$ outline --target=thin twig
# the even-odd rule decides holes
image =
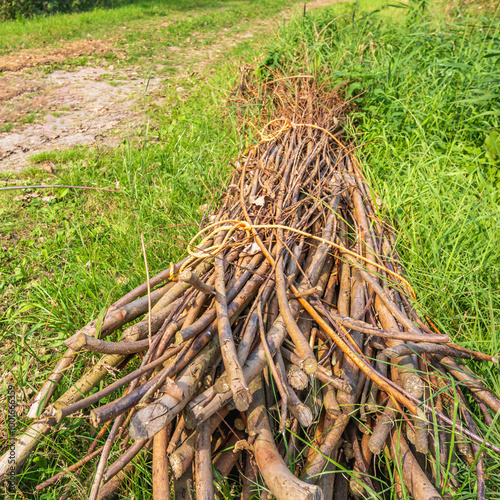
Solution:
[[[61,185],[31,185],[27,186],[15,186],[1,187],[0,191],[15,190],[22,189],[20,190],[33,189],[37,189],[60,188],[77,189],[86,190],[90,190],[103,191],[115,193],[121,193],[121,191],[113,190],[106,188],[95,187],[87,186]]]

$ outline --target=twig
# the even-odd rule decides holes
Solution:
[[[113,190],[107,188],[93,187],[85,186],[63,185],[30,185],[28,186],[16,186],[0,187],[0,191],[14,190],[21,189],[23,190],[26,189],[63,188],[89,190],[103,191],[115,193],[121,193],[121,191]]]
[[[150,283],[149,270],[145,245],[144,238],[143,234],[141,232],[141,242],[146,273],[147,294],[148,300],[148,313],[147,317],[148,321],[148,337],[150,345],[152,341],[151,316],[152,307],[151,300],[151,292]]]

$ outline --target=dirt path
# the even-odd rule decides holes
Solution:
[[[141,106],[146,88],[149,95],[160,89],[164,77],[156,76],[148,80],[141,68],[114,67],[99,57],[115,51],[109,41],[84,40],[68,43],[61,48],[49,50],[20,51],[0,57],[0,72],[4,72],[0,79],[0,172],[12,171],[17,172],[28,166],[30,157],[35,154],[56,149],[64,149],[82,145],[96,145],[115,146],[122,138],[134,133],[133,129],[143,118],[145,110]],[[173,64],[173,69],[188,71],[195,63],[197,71],[223,55],[231,47],[265,28],[269,32],[270,26],[278,20],[290,17],[291,11],[286,11],[273,18],[246,24],[242,32],[235,36],[219,36],[215,42],[200,49],[194,50],[170,47],[170,51],[181,64]],[[57,70],[47,73],[46,65],[72,60],[90,55],[94,56],[90,65],[77,66],[74,70]],[[345,0],[315,0],[307,4],[308,10],[322,7]]]
[[[20,89],[19,93],[6,100],[0,112],[0,123],[9,123],[18,118],[22,120],[32,116],[36,122],[22,125],[0,135],[0,170],[18,170],[27,165],[29,156],[35,153],[48,150],[74,147],[78,145],[99,144],[116,145],[124,134],[130,133],[133,126],[142,116],[136,105],[144,92],[147,81],[137,73],[120,71],[113,74],[114,79],[110,81],[103,79],[107,73],[106,67],[84,67],[71,71],[55,71],[45,76],[25,82],[16,75],[9,79],[8,84]],[[148,90],[153,92],[159,86],[160,78],[154,78],[149,81]]]

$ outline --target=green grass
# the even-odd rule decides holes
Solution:
[[[8,133],[9,132],[13,129],[14,125],[13,123],[2,123],[4,124],[0,125],[0,132],[4,132]]]
[[[142,0],[111,9],[96,9],[89,12],[69,14],[62,14],[51,16],[0,22],[0,55],[15,50],[37,48],[45,46],[59,46],[71,40],[85,39],[90,35],[93,39],[108,38],[115,40],[124,38],[128,40],[139,38],[150,42],[150,31],[146,28],[153,28],[160,33],[174,32],[178,40],[196,30],[206,31],[215,28],[231,27],[237,22],[242,22],[246,19],[265,18],[272,16],[294,2],[289,0],[275,0],[271,2],[260,0],[249,2],[237,0],[207,2],[188,0],[177,1],[171,0]],[[151,53],[159,48],[150,44]]]
[[[141,248],[141,233],[145,238],[149,271],[153,275],[180,258],[188,241],[196,232],[202,214],[198,206],[220,199],[231,168],[230,163],[244,146],[231,115],[225,118],[222,106],[237,73],[240,57],[249,60],[256,55],[259,36],[257,32],[251,42],[243,41],[233,48],[220,47],[229,62],[221,59],[206,68],[207,79],[203,74],[175,76],[180,72],[167,61],[166,68],[174,77],[165,80],[158,91],[163,103],[161,107],[154,103],[157,96],[145,95],[139,107],[143,114],[143,125],[139,126],[134,137],[115,148],[79,148],[63,151],[47,151],[32,156],[32,166],[19,175],[8,174],[2,177],[20,182],[99,186],[118,189],[119,193],[46,189],[38,193],[14,192],[0,196],[0,327],[5,381],[16,386],[18,404],[24,405],[39,388],[54,365],[53,351],[64,348],[61,342],[108,304],[145,280],[145,268]],[[159,43],[181,43],[196,30],[207,45],[226,27],[230,36],[247,18],[265,18],[292,4],[289,0],[269,3],[262,1],[250,5],[243,2],[232,2],[188,14],[175,24],[171,40],[160,34],[152,36],[148,26],[154,21],[144,13],[144,23],[122,40],[132,55],[128,64],[148,55],[154,46],[158,50],[154,57],[164,57]],[[21,491],[29,492],[42,480],[77,460],[89,446],[93,431],[87,419],[74,418],[60,432],[47,436],[30,460],[20,480]],[[103,20],[97,12],[72,16],[65,15],[0,25],[0,29],[19,29],[17,43],[31,46],[46,43],[55,29],[62,29],[61,36],[78,38],[80,32],[71,33],[70,21],[74,26],[95,15],[95,30]],[[93,462],[83,475],[37,496],[41,499],[58,499],[68,486],[74,498],[86,498],[86,486],[81,481],[92,471]],[[135,498],[146,498],[151,489],[149,474],[140,474],[149,467],[144,461],[137,466],[134,490]],[[195,58],[183,60],[182,71],[197,69]],[[69,373],[55,397],[67,388],[75,378]],[[55,173],[50,175],[40,167],[47,162],[54,163]],[[152,57],[143,60],[145,77],[151,71]],[[79,373],[90,359],[81,359],[74,367]],[[21,418],[18,423],[19,432],[28,422]],[[2,384],[0,399],[4,400],[6,388]],[[101,32],[110,31],[112,25],[105,25]],[[113,21],[114,12],[104,22]],[[192,5],[186,2],[179,11]],[[177,92],[181,85],[187,92]]]
[[[500,130],[498,104],[500,36],[492,16],[470,18],[467,12],[451,12],[446,23],[433,10],[421,11],[386,6],[385,2],[362,1],[333,7],[297,20],[268,45],[266,61],[270,65],[291,65],[308,52],[310,70],[335,85],[345,83],[357,106],[348,130],[357,143],[366,175],[384,201],[383,215],[396,225],[400,252],[421,307],[441,329],[463,345],[492,353],[498,352],[500,323],[498,158],[485,141]],[[181,257],[186,242],[197,232],[201,205],[215,203],[222,195],[232,161],[245,144],[231,113],[225,116],[221,108],[236,76],[238,57],[251,62],[259,49],[244,42],[228,52],[229,63],[216,62],[207,81],[195,77],[166,80],[162,88],[165,104],[160,108],[144,98],[144,123],[134,140],[124,142],[116,149],[83,148],[40,153],[33,158],[33,166],[17,179],[22,181],[99,186],[121,191],[117,193],[74,191],[65,189],[43,190],[38,198],[16,192],[0,195],[0,326],[6,381],[18,387],[18,403],[25,404],[41,385],[53,365],[53,349],[62,350],[62,342],[110,303],[146,279],[139,235],[144,234],[150,273],[154,274]],[[158,46],[212,43],[226,26],[230,35],[244,16],[269,16],[291,2],[242,3],[142,2],[105,12],[100,11],[0,24],[0,51],[28,48],[92,35],[97,38],[125,24],[135,29],[116,36],[132,63],[164,57],[153,49]],[[80,458],[90,443],[92,431],[87,419],[73,418],[56,435],[49,435],[32,457],[20,483],[24,492]],[[37,497],[46,500],[58,498],[69,484],[74,498],[86,498],[83,480],[95,462],[84,473]],[[149,466],[143,459],[135,470],[132,496],[146,499],[151,491]],[[498,498],[497,457],[487,455],[489,498]],[[474,469],[462,464],[460,472],[465,486],[456,498],[474,498]],[[473,367],[500,393],[499,369],[479,364]],[[158,31],[149,28],[159,15],[176,22]],[[38,166],[44,162],[53,162],[57,173],[50,175]],[[187,43],[186,38],[203,29],[201,40]],[[60,390],[66,389],[76,375],[69,373]],[[175,90],[180,86],[190,91],[187,98]],[[84,368],[81,360],[74,373]]]
[[[315,74],[335,85],[347,85],[347,93],[356,106],[348,130],[360,147],[358,153],[374,191],[381,195],[384,205],[380,215],[396,226],[399,248],[408,278],[417,292],[420,311],[430,316],[439,329],[464,346],[492,354],[498,354],[500,339],[500,250],[497,243],[500,239],[500,158],[497,141],[500,130],[500,24],[494,14],[471,17],[471,11],[452,11],[445,22],[434,4],[426,9],[413,9],[411,3],[402,10],[406,16],[394,22],[387,6],[376,13],[360,8],[354,11],[350,19],[340,18],[332,22],[340,7],[303,19],[283,31],[269,51],[267,65]],[[496,365],[475,363],[473,367],[496,393],[500,393],[500,372]],[[474,468],[462,464],[460,472],[464,485],[456,498],[474,498]],[[488,474],[488,498],[498,498],[499,481],[495,474]],[[491,472],[499,467],[499,457],[488,453],[487,467]],[[498,442],[498,428],[490,430],[482,423],[477,424],[494,442]],[[307,54],[307,63],[300,55]]]

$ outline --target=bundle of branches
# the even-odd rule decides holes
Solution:
[[[271,98],[274,118],[261,132],[258,144],[246,151],[235,168],[222,205],[187,248],[188,257],[149,280],[110,306],[105,317],[91,322],[64,343],[69,348],[36,398],[30,413],[35,423],[16,441],[16,464],[22,464],[44,435],[71,415],[88,415],[99,434],[84,458],[69,469],[70,473],[100,455],[90,486],[90,499],[111,498],[134,465],[134,457],[152,452],[153,499],[169,498],[172,487],[176,498],[188,498],[195,487],[197,499],[271,494],[281,500],[386,496],[408,492],[416,499],[440,498],[462,488],[455,469],[461,460],[477,469],[477,498],[485,498],[484,448],[500,451],[480,435],[469,404],[473,404],[490,427],[500,402],[459,359],[495,361],[492,357],[460,347],[416,313],[414,292],[403,275],[391,228],[379,218],[379,203],[374,199],[351,150],[341,140],[340,124],[346,108],[338,94],[318,87],[311,78],[280,79],[266,84],[258,99]],[[66,369],[85,351],[102,354],[101,359],[55,402],[48,404]],[[255,94],[252,82],[244,76],[237,98]],[[116,343],[104,338],[131,322]],[[37,492],[57,482],[68,470],[37,486]],[[90,395],[111,371],[116,380]],[[121,442],[119,458],[108,464],[111,448]],[[0,473],[7,474],[8,454],[0,461]],[[227,490],[214,489],[214,473]],[[122,397],[112,397],[125,387]],[[107,435],[104,446],[97,445]]]

